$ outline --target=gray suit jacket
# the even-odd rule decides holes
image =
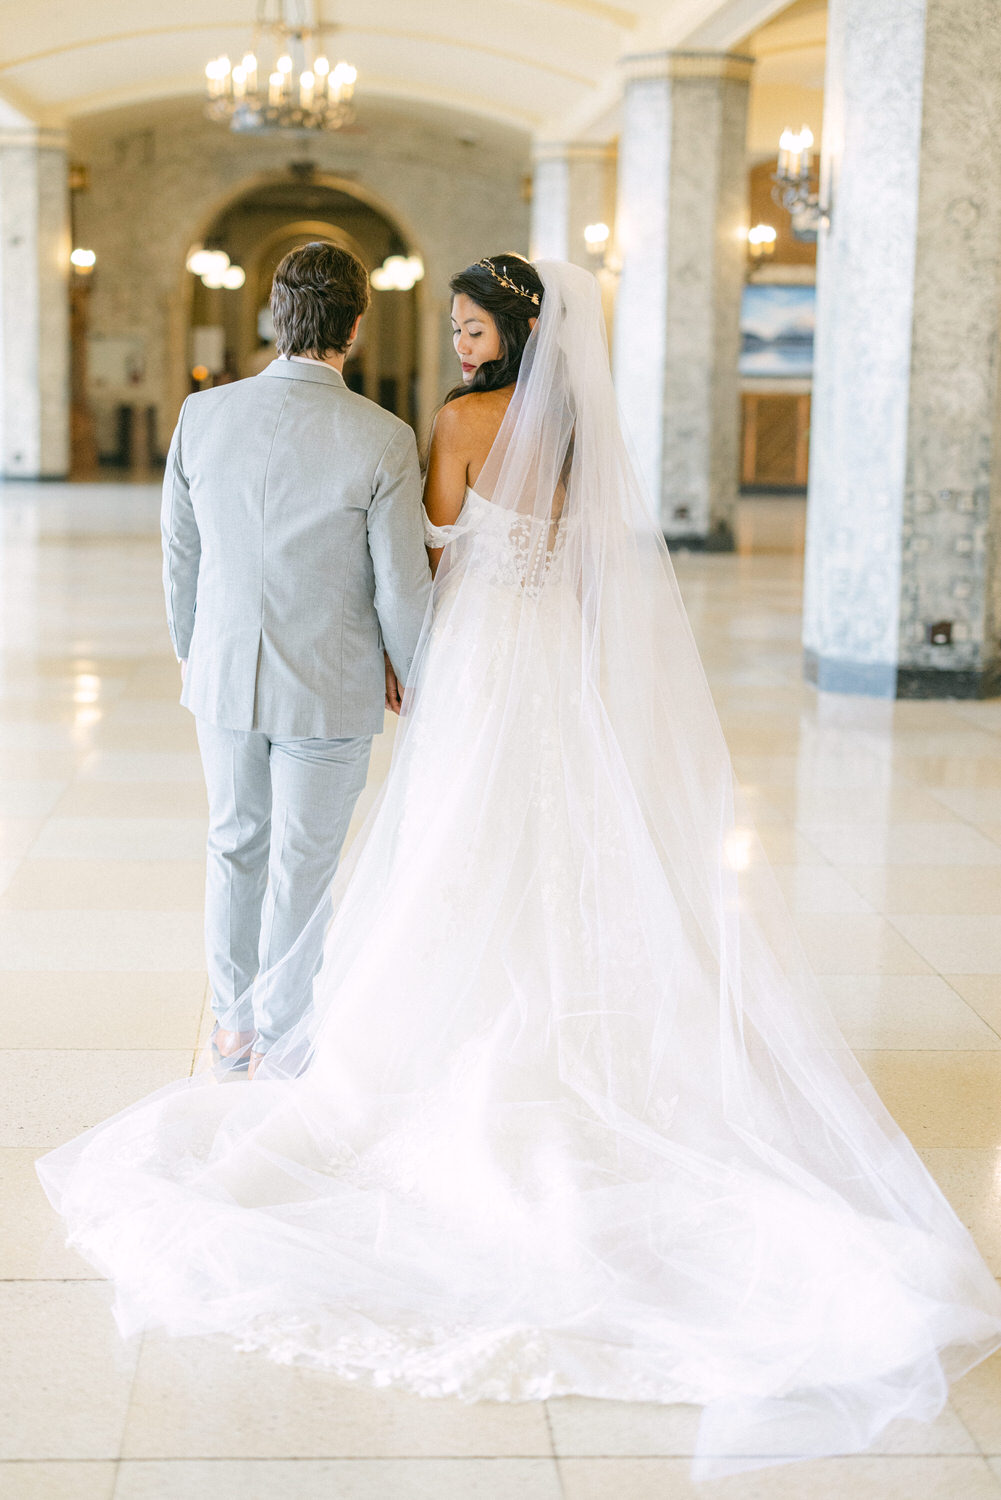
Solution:
[[[347,388],[340,374],[329,366],[277,359],[258,376],[187,397],[172,440],[164,482],[162,516],[165,591],[170,632],[177,656],[188,663],[181,700],[194,714],[224,728],[262,730],[274,738],[338,738],[376,733],[384,724],[384,646],[402,681],[409,672],[430,591],[430,572],[422,534],[420,481],[414,432],[399,419]]]

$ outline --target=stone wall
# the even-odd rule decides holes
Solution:
[[[504,250],[528,252],[529,210],[521,188],[531,159],[529,138],[515,129],[431,107],[361,101],[357,128],[329,136],[238,136],[204,118],[199,100],[181,99],[79,118],[70,132],[70,158],[89,168],[89,188],[76,195],[75,240],[98,253],[89,311],[91,333],[113,336],[135,335],[145,346],[145,375],[125,392],[90,393],[97,408],[123,399],[157,408],[158,447],[165,445],[187,387],[187,341],[192,279],[183,266],[187,252],[227,204],[251,187],[276,176],[288,181],[291,162],[313,161],[321,179],[356,193],[395,221],[410,248],[422,256],[427,273],[419,288],[420,364],[418,425],[425,425],[439,398],[457,378],[448,317],[449,274],[483,255]]]

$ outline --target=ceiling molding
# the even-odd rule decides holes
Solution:
[[[436,88],[411,82],[402,85],[396,80],[365,75],[365,96],[374,99],[421,103],[448,109],[466,116],[478,116],[527,133],[537,132],[542,120],[541,114],[518,110],[486,100],[481,96]],[[107,111],[160,101],[187,99],[199,105],[205,100],[202,92],[192,89],[190,77],[184,76],[152,83],[128,85],[116,90],[97,93],[75,101],[67,117],[70,123]]]

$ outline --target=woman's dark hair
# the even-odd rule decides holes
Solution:
[[[284,355],[313,353],[322,356],[331,350],[346,354],[352,328],[357,317],[366,311],[370,301],[369,275],[359,260],[348,251],[328,242],[315,241],[293,250],[284,257],[276,269],[271,294],[271,303],[278,353]]]
[[[512,384],[517,378],[523,352],[530,333],[529,319],[539,316],[544,292],[543,283],[531,262],[516,253],[487,257],[452,277],[449,284],[452,295],[464,294],[491,315],[497,326],[501,351],[498,358],[481,365],[470,382],[453,388],[446,396],[444,404],[471,392],[495,390]]]

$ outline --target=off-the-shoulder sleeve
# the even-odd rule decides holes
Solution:
[[[454,526],[439,527],[434,525],[427,516],[427,511],[422,507],[422,512],[425,542],[428,547],[437,548],[445,546],[453,537],[455,530]]]

